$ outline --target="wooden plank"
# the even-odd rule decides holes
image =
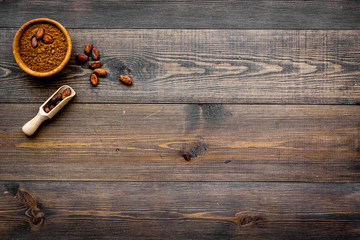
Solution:
[[[15,183],[1,182],[1,191],[7,194],[0,194],[0,237],[14,239],[158,239],[196,239],[285,239],[355,239],[360,237],[360,184],[290,183],[208,183],[190,182],[184,183],[160,182],[31,182]],[[27,217],[24,212],[30,207]],[[15,194],[15,200],[10,194]],[[36,221],[34,216],[39,216]]]
[[[105,69],[109,71],[108,77],[101,79],[99,85],[95,88],[90,85],[89,78],[91,71],[86,64],[81,66],[76,63],[73,55],[69,65],[60,75],[46,79],[30,77],[19,69],[12,57],[11,44],[15,29],[6,29],[0,32],[0,80],[1,86],[0,90],[1,102],[34,102],[41,103],[60,85],[69,84],[79,93],[75,102],[98,103],[246,103],[305,104],[353,104],[360,103],[360,69],[359,58],[360,46],[358,42],[360,31],[307,31],[297,30],[293,31],[275,30],[123,30],[70,30],[74,48],[74,53],[83,51],[84,44],[91,41],[100,49]],[[118,81],[124,67],[133,69],[134,86],[128,87]]]
[[[2,115],[0,123],[0,180],[105,180],[128,181],[300,181],[323,182],[356,182],[360,180],[359,168],[360,150],[359,142],[360,130],[360,106],[347,106],[247,105],[193,104],[189,105],[165,104],[78,104],[70,103],[53,119],[45,123],[33,137],[26,137],[21,131],[21,127],[36,114],[39,105],[31,104],[0,104]]]
[[[274,1],[268,0],[250,1],[238,1],[204,0],[192,1],[188,0],[182,1],[150,1],[144,0],[116,1],[112,0],[96,1],[86,0],[78,1],[74,0],[56,1],[37,0],[29,2],[25,0],[11,1],[1,0],[0,5],[0,27],[19,27],[27,21],[38,16],[51,18],[59,21],[68,27],[75,28],[228,28],[259,29],[360,29],[359,18],[360,5],[359,1],[326,0],[304,1],[297,0],[293,1]]]

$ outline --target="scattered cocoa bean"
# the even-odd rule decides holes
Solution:
[[[62,99],[64,99],[69,96],[71,95],[71,89],[70,88],[67,88],[63,91],[62,95]]]
[[[77,54],[76,56],[77,60],[82,61],[88,61],[89,59],[89,55],[91,54],[92,61],[88,63],[89,67],[89,68],[94,69],[93,73],[90,76],[90,81],[93,86],[97,86],[99,81],[98,77],[103,77],[107,75],[107,73],[104,69],[100,69],[103,64],[99,61],[100,57],[100,53],[98,49],[93,46],[93,45],[89,43],[85,46],[84,51],[85,54]]]
[[[104,69],[100,68],[98,68],[94,70],[93,73],[95,73],[97,76],[102,77],[103,77],[107,75],[107,73]]]
[[[45,107],[44,110],[46,113],[49,113],[50,111],[49,107]]]
[[[89,57],[85,54],[76,54],[76,59],[79,61],[84,62],[88,61]]]
[[[132,85],[132,80],[129,76],[123,75],[120,76],[120,81],[121,81],[126,84],[128,85]]]
[[[103,64],[99,61],[93,61],[89,63],[89,67],[95,69],[96,68],[100,68],[102,65]]]
[[[31,44],[33,48],[36,48],[38,46],[38,42],[35,36],[32,38]]]
[[[50,105],[49,110],[50,108],[50,112],[55,106],[54,105]]]
[[[90,75],[90,81],[93,86],[97,86],[98,82],[98,78],[96,74],[94,73]]]
[[[46,44],[50,44],[53,43],[54,40],[53,40],[52,36],[45,34],[42,38],[42,40],[41,41]]]
[[[89,55],[91,52],[93,48],[93,45],[89,43],[88,43],[85,48],[84,51],[85,54]]]
[[[100,54],[97,48],[94,47],[92,51],[92,60],[95,61],[99,60],[100,56]]]
[[[36,33],[36,35],[35,35],[37,40],[39,40],[44,36],[45,30],[43,28],[39,28]]]

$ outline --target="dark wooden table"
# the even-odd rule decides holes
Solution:
[[[96,1],[82,0],[50,1],[0,0],[0,239],[360,239],[360,1],[155,1]],[[20,70],[12,56],[12,40],[19,27],[29,20],[40,17],[48,17],[60,22],[69,30],[73,44],[73,54],[67,67],[58,75],[45,79],[31,77]],[[36,114],[39,106],[60,86],[65,84],[72,86],[78,94],[55,118],[43,124],[33,137],[25,137],[20,128]],[[76,63],[75,56],[89,42],[98,47],[108,76],[101,79],[97,88],[89,84],[90,68]],[[129,87],[119,82],[119,76],[126,67],[133,70],[134,85]]]

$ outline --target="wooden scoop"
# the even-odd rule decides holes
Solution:
[[[22,131],[27,135],[30,136],[34,134],[34,133],[41,124],[43,122],[46,120],[53,118],[54,115],[62,108],[74,97],[76,93],[70,86],[64,85],[63,85],[48,99],[41,105],[37,114],[34,118],[29,121],[22,127]],[[71,90],[71,94],[54,107],[50,112],[46,113],[44,109],[44,108],[50,101],[55,94],[61,93],[68,88]]]

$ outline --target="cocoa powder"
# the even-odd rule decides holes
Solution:
[[[55,25],[43,22],[45,23],[37,23],[30,26],[25,30],[20,38],[19,45],[19,53],[22,60],[28,67],[34,71],[41,72],[47,72],[52,70],[58,67],[65,58],[68,47],[65,35],[58,29]],[[43,35],[42,40],[37,41],[36,47],[34,47],[36,38],[36,36],[34,41],[33,37],[37,35]],[[40,33],[38,32],[40,28],[44,29],[44,33]]]

